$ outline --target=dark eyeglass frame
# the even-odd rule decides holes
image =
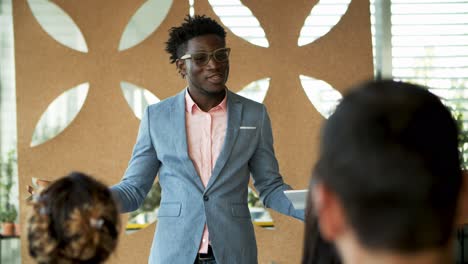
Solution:
[[[180,60],[192,59],[193,62],[199,66],[204,66],[208,64],[211,59],[214,59],[216,62],[223,63],[228,61],[231,49],[229,48],[219,48],[221,49],[217,49],[211,52],[198,52],[190,54],[186,54],[180,57],[179,61]],[[193,59],[194,55],[204,54],[207,55],[207,59],[203,62],[198,62]],[[225,60],[220,60],[218,57],[217,59],[216,53],[220,51],[226,51],[227,55]]]

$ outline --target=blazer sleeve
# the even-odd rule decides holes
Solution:
[[[158,159],[156,151],[153,145],[150,133],[150,116],[149,107],[147,107],[144,113],[141,121],[137,138],[128,167],[120,183],[111,187],[111,191],[119,206],[122,213],[130,212],[139,208],[153,184],[161,163]]]
[[[254,153],[249,162],[249,166],[253,180],[254,185],[259,194],[260,198],[265,206],[286,215],[292,216],[300,220],[304,220],[304,210],[296,210],[290,201],[285,195],[283,191],[291,189],[291,187],[284,182],[282,177],[279,173],[279,169],[278,162],[275,156],[273,145],[273,137],[272,133],[271,122],[265,107],[262,104],[262,117],[260,129],[260,136],[258,144]]]

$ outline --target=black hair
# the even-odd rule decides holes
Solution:
[[[217,22],[215,20],[204,15],[196,15],[193,17],[187,15],[182,24],[178,27],[172,27],[169,31],[169,38],[166,44],[165,50],[170,54],[170,62],[173,63],[185,53],[187,46],[187,42],[191,39],[198,36],[213,34],[219,36],[224,42],[226,37],[226,32],[224,28]]]
[[[426,87],[407,83],[385,80],[365,83],[353,89],[345,96],[335,111],[326,122],[322,134],[319,160],[315,167],[314,176],[336,194],[343,207],[347,220],[355,232],[360,243],[371,249],[383,249],[401,252],[414,252],[432,248],[440,248],[446,246],[453,233],[456,211],[462,178],[458,147],[458,128],[450,112],[435,95],[429,92]]]

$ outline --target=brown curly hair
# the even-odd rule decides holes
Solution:
[[[82,173],[74,172],[49,185],[35,200],[28,225],[29,254],[40,264],[74,264],[101,263],[106,260],[116,247],[120,230],[120,222],[118,209],[110,191],[105,185]]]

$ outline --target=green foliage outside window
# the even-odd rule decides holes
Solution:
[[[160,182],[155,182],[151,189],[150,190],[146,198],[142,204],[139,209],[130,213],[130,218],[133,218],[140,214],[149,212],[153,212],[159,207],[161,198],[161,187],[159,183]]]
[[[248,199],[248,203],[249,207],[263,207],[263,205],[259,198],[257,194],[254,190],[250,189],[249,188]]]
[[[7,155],[6,160],[1,159],[0,162],[0,216],[0,222],[14,222],[16,219],[18,214],[16,208],[11,202],[12,189],[14,182],[15,173],[16,159],[15,151],[11,150]]]
[[[464,118],[462,110],[462,107],[457,105],[458,106],[452,107],[450,109],[457,123],[459,130],[459,137],[458,135],[459,142],[460,160],[461,158],[462,169],[467,169],[468,167],[468,131],[465,129],[464,124]]]

